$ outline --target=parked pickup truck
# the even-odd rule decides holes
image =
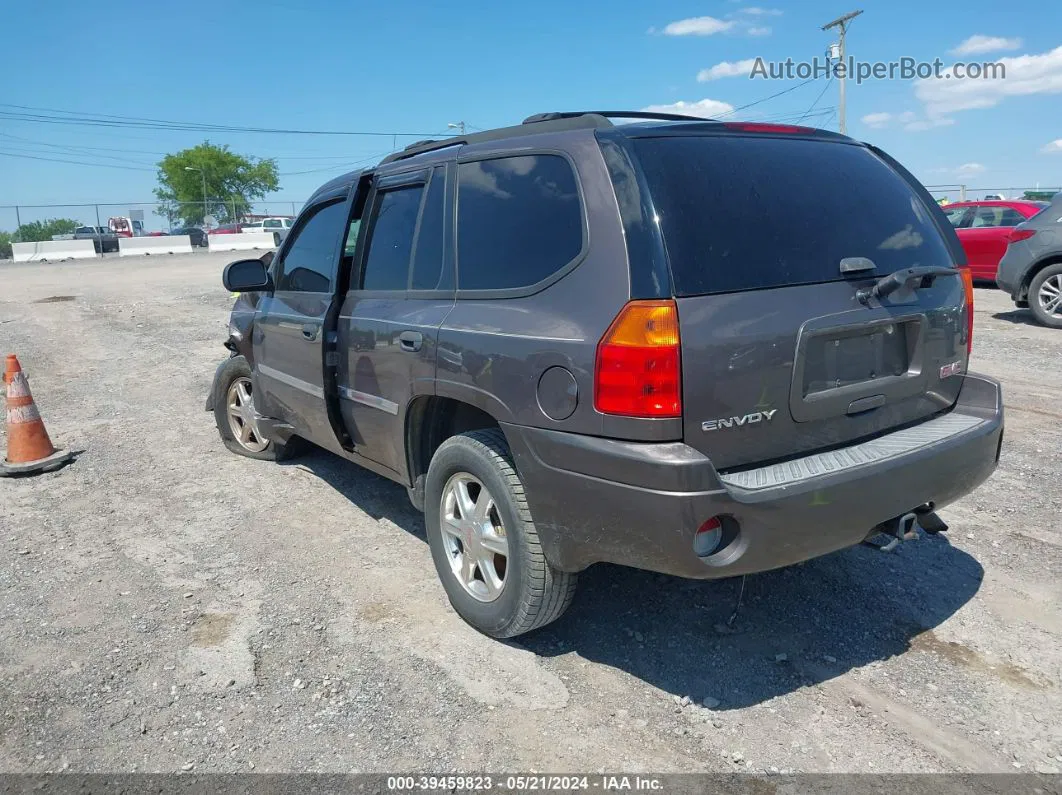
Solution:
[[[241,224],[241,233],[273,233],[274,245],[279,245],[288,234],[293,224],[293,219],[285,217],[276,217],[272,218],[268,218],[255,222]]]
[[[425,517],[426,536],[440,581],[457,613],[480,631],[499,638],[520,635],[557,619],[572,600],[578,572],[601,560],[701,580],[779,568],[865,542],[886,550],[915,535],[947,530],[936,510],[975,490],[997,467],[1004,432],[1000,384],[967,371],[973,336],[973,289],[962,247],[942,211],[913,176],[883,151],[834,133],[800,127],[624,112],[644,122],[614,125],[607,113],[536,115],[514,127],[410,146],[372,168],[333,179],[313,195],[275,256],[232,262],[222,274],[226,288],[239,294],[207,406],[228,449],[251,458],[280,460],[310,442],[405,486]],[[411,561],[398,555],[395,576]]]
[[[93,240],[96,253],[115,252],[119,251],[119,236],[107,227],[80,226],[76,228],[73,237],[76,240]]]

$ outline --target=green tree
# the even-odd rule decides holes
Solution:
[[[168,155],[159,162],[157,176],[159,184],[154,193],[161,203],[160,213],[171,219],[180,218],[187,224],[200,224],[207,214],[230,224],[250,210],[252,201],[278,189],[279,182],[275,160],[241,156],[233,152],[226,146],[217,146],[204,142],[198,146]],[[204,182],[207,202],[204,208]]]
[[[10,233],[0,231],[0,259],[7,259],[12,257],[12,246],[11,248],[12,237]]]
[[[24,242],[50,241],[54,235],[71,234],[79,224],[76,220],[61,218],[55,218],[42,221],[36,221],[20,225],[15,234],[17,241]]]

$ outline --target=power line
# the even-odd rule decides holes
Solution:
[[[830,86],[830,79],[827,78],[822,90],[808,109],[800,118],[799,121],[803,121],[814,109],[815,107],[825,94]]]
[[[233,132],[296,135],[397,137],[428,137],[426,133],[371,131],[318,130],[260,127],[190,122],[108,114],[89,115],[73,111],[0,103],[0,107],[12,108],[20,112],[0,111],[0,118],[16,121],[66,125],[213,132]]]
[[[157,169],[151,168],[129,166],[107,163],[90,163],[86,162],[43,157],[27,154],[22,154],[0,151],[0,156],[4,156],[25,159],[29,159],[48,162],[64,163],[69,164],[128,170],[153,172]]]
[[[278,176],[291,176],[330,171],[345,170],[343,171],[353,170],[352,167],[368,162],[378,160],[390,153],[390,150],[355,160],[351,160],[346,163],[301,171],[279,173]]]
[[[726,112],[722,113],[715,117],[717,119],[732,115],[737,112],[763,103],[796,90],[818,79],[817,77],[812,77],[796,85],[762,98],[738,107]]]

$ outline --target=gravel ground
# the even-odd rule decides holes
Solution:
[[[243,459],[225,452],[203,403],[222,350],[230,298],[220,285],[220,268],[232,255],[193,255],[0,268],[0,348],[18,352],[54,440],[84,452],[72,467],[34,479],[0,480],[0,769],[4,771],[563,771],[1024,771],[1057,772],[1062,766],[1062,536],[1060,529],[1062,333],[1040,328],[998,292],[978,289],[974,368],[1003,380],[1009,416],[1001,466],[989,484],[945,512],[949,534],[904,544],[892,555],[858,547],[793,568],[749,578],[738,619],[728,628],[740,582],[693,582],[605,565],[585,572],[574,606],[561,621],[514,644],[497,643],[470,630],[449,608],[431,563],[421,520],[401,488],[320,451],[283,466]]]

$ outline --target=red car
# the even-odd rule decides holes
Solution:
[[[1008,246],[1014,227],[1038,213],[1048,205],[1043,202],[1019,200],[994,200],[963,202],[947,205],[942,208],[956,231],[967,256],[974,280],[994,283],[998,266]]]
[[[226,224],[213,228],[208,231],[208,235],[231,234],[236,234],[242,231],[242,224]]]

